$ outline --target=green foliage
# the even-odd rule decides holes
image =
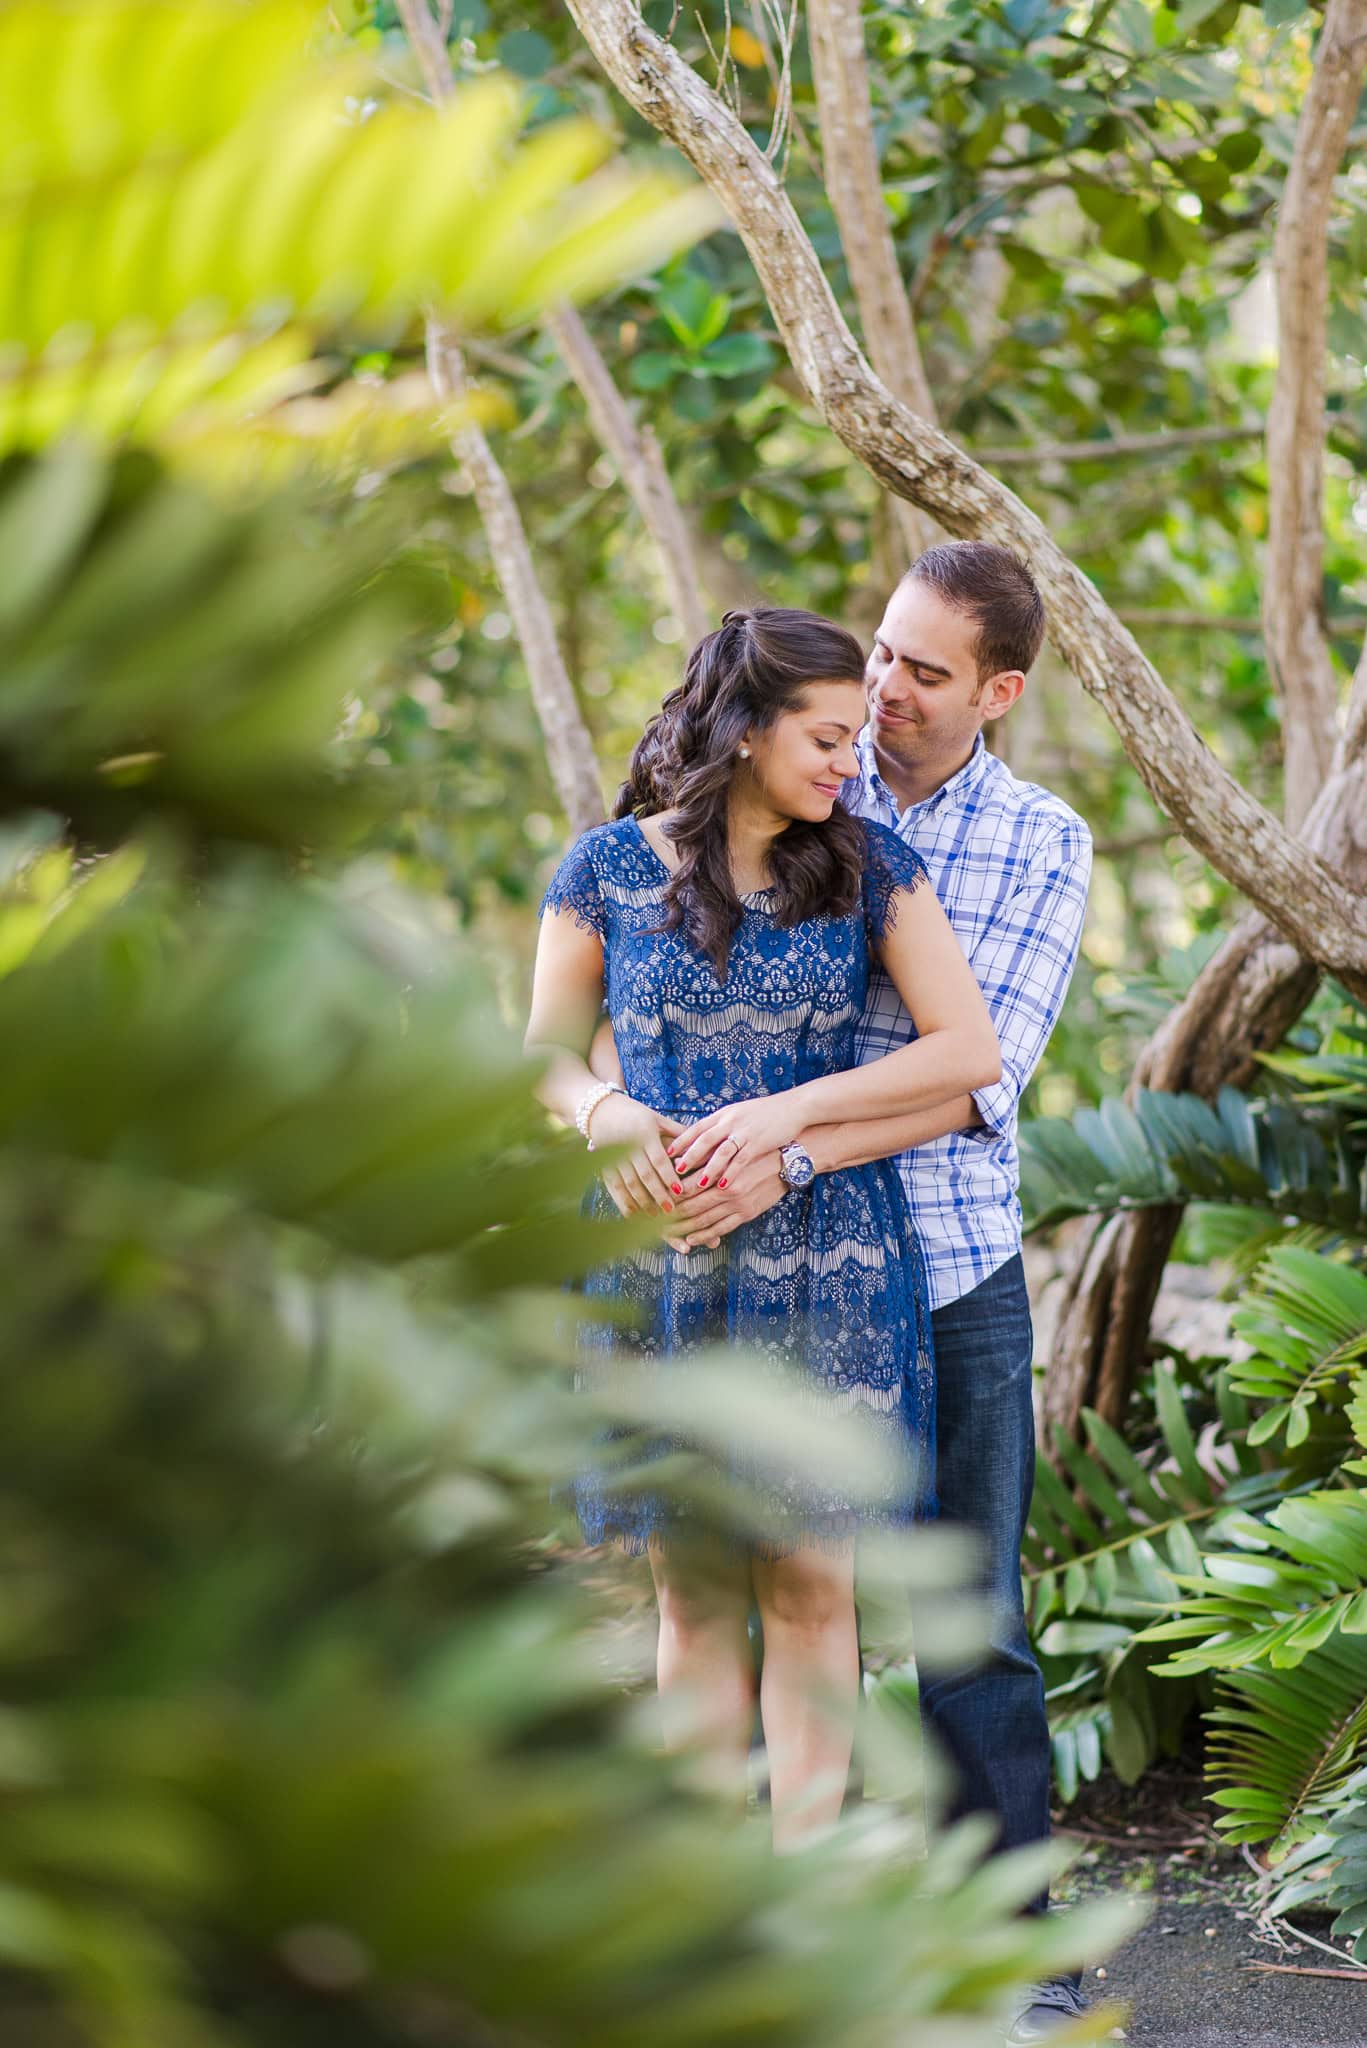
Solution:
[[[1024,1550],[1027,1613],[1047,1678],[1057,1789],[1065,1800],[1075,1796],[1079,1777],[1095,1777],[1103,1750],[1120,1777],[1132,1783],[1160,1753],[1174,1753],[1195,1697],[1193,1688],[1156,1684],[1150,1678],[1151,1659],[1139,1645],[1144,1625],[1173,1608],[1183,1573],[1198,1569],[1202,1551],[1232,1520],[1277,1497],[1277,1484],[1247,1451],[1234,1458],[1197,1447],[1174,1369],[1162,1363],[1154,1371],[1158,1433],[1140,1455],[1093,1411],[1085,1411],[1086,1448],[1055,1432],[1055,1464],[1040,1460]],[[1247,1418],[1241,1402],[1225,1387],[1220,1394],[1225,1423],[1233,1431]]]
[[[1230,1381],[1239,1393],[1268,1403],[1248,1433],[1250,1445],[1262,1444],[1284,1431],[1288,1448],[1306,1441],[1315,1412],[1331,1397],[1362,1378],[1354,1369],[1367,1354],[1367,1276],[1295,1246],[1271,1249],[1260,1270],[1256,1295],[1231,1317],[1231,1327],[1252,1349],[1252,1356],[1235,1364]]]
[[[1367,1771],[1357,1773],[1342,1787],[1344,1799],[1327,1828],[1298,1845],[1277,1862],[1267,1887],[1266,1912],[1274,1917],[1312,1908],[1335,1914],[1330,1933],[1348,1939],[1355,1960],[1367,1963],[1367,1796]]]
[[[1257,1101],[1226,1087],[1213,1105],[1199,1097],[1138,1090],[1133,1106],[1110,1098],[1098,1110],[1082,1109],[1072,1118],[1036,1118],[1021,1133],[1021,1188],[1027,1230],[1045,1227],[1072,1215],[1197,1201],[1241,1205],[1361,1234],[1367,1224],[1367,1148],[1360,1143],[1346,1116],[1313,1119],[1276,1098]]]
[[[1178,1577],[1187,1592],[1180,1618],[1156,1624],[1146,1632],[1146,1641],[1196,1641],[1171,1659],[1174,1671],[1234,1670],[1254,1662],[1268,1662],[1277,1671],[1295,1668],[1333,1635],[1367,1635],[1367,1494],[1346,1492],[1317,1492],[1284,1500],[1263,1518],[1239,1517],[1225,1529],[1237,1549],[1206,1552],[1200,1572]]]
[[[509,77],[482,78],[438,116],[406,98],[377,96],[373,61],[320,31],[312,0],[150,0],[76,0],[54,11],[37,0],[15,0],[0,12],[4,211],[0,234],[0,448],[42,443],[77,422],[93,435],[156,438],[192,412],[209,428],[320,381],[317,351],[352,335],[391,342],[413,334],[418,310],[429,303],[464,326],[527,318],[559,296],[589,294],[696,238],[716,218],[711,201],[664,170],[604,166],[610,143],[588,119],[561,120],[517,144],[524,96]]]
[[[1255,1101],[1226,1091],[1216,1106],[1150,1095],[1023,1133],[1035,1213],[1046,1217],[1144,1202],[1218,1198],[1222,1217],[1266,1209],[1269,1225],[1229,1236],[1240,1247],[1244,1276],[1230,1322],[1238,1351],[1207,1386],[1161,1362],[1154,1369],[1152,1411],[1136,1408],[1132,1442],[1087,1416],[1088,1452],[1060,1435],[1038,1482],[1027,1555],[1033,1621],[1050,1685],[1057,1781],[1066,1798],[1095,1765],[1101,1743],[1121,1776],[1136,1775],[1162,1747],[1174,1747],[1193,1707],[1202,1706],[1208,1769],[1220,1830],[1233,1841],[1268,1843],[1277,1912],[1333,1902],[1339,1932],[1359,1943],[1367,1924],[1358,1860],[1362,1769],[1367,1747],[1367,1496],[1358,1483],[1367,1471],[1367,1307],[1364,1120],[1367,1078],[1361,1010],[1339,995],[1315,1049],[1304,1045],[1267,1058],[1283,1094]],[[1207,1414],[1198,1431],[1187,1406]]]
[[[381,789],[338,775],[339,671],[367,686],[439,617],[440,588],[396,557],[394,526],[373,507],[366,518],[320,525],[299,493],[229,507],[143,453],[107,462],[85,442],[67,441],[44,457],[11,457],[0,470],[0,543],[10,570],[0,614],[0,800],[8,810],[42,807],[67,818],[82,838],[97,845],[114,844],[133,821],[158,820],[192,835],[316,845],[358,831],[377,810]]]

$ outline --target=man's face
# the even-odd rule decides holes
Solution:
[[[1017,696],[1024,680],[1017,672],[981,681],[973,649],[978,631],[976,619],[947,605],[929,585],[912,580],[899,587],[891,597],[876,635],[865,678],[873,740],[880,753],[912,771],[945,765],[950,772],[967,758],[985,720],[999,716]]]

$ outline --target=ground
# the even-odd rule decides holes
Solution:
[[[1087,1788],[1073,1807],[1055,1814],[1059,1832],[1079,1846],[1079,1861],[1054,1890],[1059,1905],[1119,1890],[1148,1897],[1155,1909],[1145,1928],[1118,1953],[1086,1974],[1088,1999],[1112,1998],[1133,2008],[1124,2029],[1129,2048],[1367,2048],[1367,1974],[1359,1982],[1321,1973],[1336,1969],[1334,1958],[1291,1934],[1259,1927],[1253,1905],[1254,1877],[1242,1855],[1217,1841],[1200,1803],[1199,1775],[1174,1769],[1152,1774],[1134,1794],[1108,1780]],[[1305,1931],[1325,1940],[1327,1926],[1310,1920]]]

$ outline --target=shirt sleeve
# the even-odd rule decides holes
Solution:
[[[877,946],[895,924],[899,894],[913,892],[929,881],[929,872],[923,859],[890,829],[874,821],[864,820],[867,850],[862,879],[862,894],[865,920],[870,942]]]
[[[1011,1135],[1021,1095],[1045,1049],[1064,1002],[1079,952],[1091,867],[1091,839],[1081,821],[1073,820],[1031,859],[1016,887],[1003,901],[971,952],[971,963],[989,1008],[999,1041],[1002,1069],[1000,1081],[972,1093],[985,1128],[973,1127],[968,1134],[982,1139]]]
[[[579,924],[601,939],[606,939],[607,925],[606,913],[593,859],[592,844],[593,834],[588,833],[581,836],[567,852],[552,878],[541,903],[538,915],[543,918],[547,911],[568,911]]]

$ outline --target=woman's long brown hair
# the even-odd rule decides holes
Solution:
[[[682,927],[724,981],[731,942],[744,914],[731,877],[728,838],[728,799],[745,733],[765,729],[800,705],[807,687],[822,681],[864,681],[864,654],[852,634],[818,615],[796,609],[760,606],[726,614],[721,628],[702,639],[690,653],[682,686],[670,693],[637,744],[613,816],[673,811],[668,833],[680,860],[665,892],[667,931]],[[795,820],[774,840],[770,856],[775,920],[789,926],[816,915],[848,915],[858,902],[865,838],[857,821],[838,803],[827,821]]]

